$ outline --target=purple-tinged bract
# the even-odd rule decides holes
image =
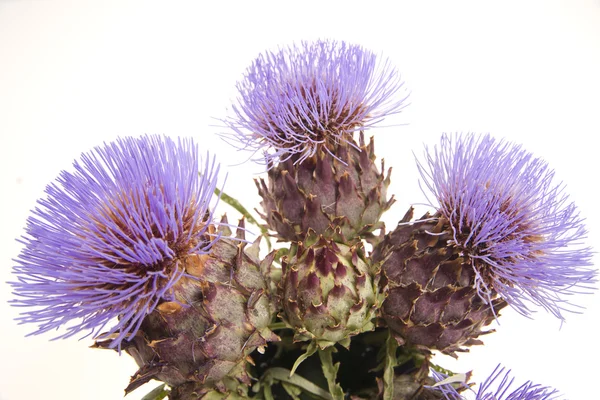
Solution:
[[[379,272],[378,266],[370,265],[365,257],[362,243],[350,246],[316,235],[311,231],[304,242],[293,243],[287,256],[282,258],[282,277],[277,291],[282,310],[281,317],[287,325],[295,330],[294,341],[312,340],[323,349],[339,343],[345,347],[349,346],[351,336],[373,330],[377,307],[383,302],[383,294],[378,290]]]
[[[560,397],[559,392],[555,389],[528,381],[511,391],[510,390],[513,385],[514,379],[510,375],[510,369],[504,373],[505,368],[498,365],[492,373],[484,382],[480,384],[476,394],[475,400],[554,400]],[[448,376],[439,372],[432,370],[432,375],[437,384],[432,387],[438,390],[448,400],[464,400],[468,398],[459,393],[455,386],[462,384],[465,388],[469,386],[463,383],[443,383]],[[495,382],[501,377],[500,383]]]
[[[562,311],[572,311],[572,304],[566,301],[565,295],[588,291],[595,280],[596,271],[591,268],[591,249],[582,246],[581,241],[585,238],[586,230],[574,204],[569,202],[563,186],[552,183],[554,173],[546,163],[516,145],[503,141],[497,141],[488,135],[482,136],[469,135],[443,136],[440,146],[426,152],[426,165],[418,165],[427,186],[435,196],[439,205],[438,212],[449,221],[452,236],[448,245],[457,247],[470,260],[476,275],[475,284],[480,296],[489,302],[497,293],[522,314],[529,315],[528,302],[543,307],[562,320]]]
[[[30,309],[19,316],[20,323],[38,323],[37,334],[67,325],[66,332],[58,337],[67,337],[86,330],[96,335],[108,326],[107,336],[114,337],[110,347],[120,346],[122,340],[132,338],[146,316],[163,300],[172,298],[171,288],[185,273],[179,262],[183,256],[193,253],[203,254],[208,252],[216,237],[207,234],[207,227],[212,218],[209,204],[217,181],[218,165],[207,157],[199,173],[198,147],[190,140],[174,140],[160,136],[146,136],[139,138],[124,138],[95,149],[74,162],[74,172],[63,171],[55,182],[46,187],[47,197],[38,201],[39,205],[28,220],[25,235],[21,241],[25,245],[13,270],[19,279],[11,284],[19,298],[12,304]]]
[[[312,156],[320,145],[330,153],[335,144],[350,142],[354,131],[367,128],[382,120],[385,116],[399,112],[404,106],[407,95],[399,93],[403,86],[398,73],[387,61],[378,62],[376,55],[356,45],[326,40],[307,42],[260,55],[247,70],[244,78],[237,86],[239,93],[238,104],[233,106],[234,115],[224,122],[233,130],[233,137],[240,148],[255,151],[263,150],[268,163],[273,164],[280,160],[284,161],[297,153],[297,163]]]
[[[480,336],[494,331],[485,329],[497,316],[506,303],[502,298],[495,298],[487,304],[479,295],[475,285],[476,276],[469,259],[463,256],[458,248],[448,246],[448,242],[452,239],[451,229],[447,220],[438,213],[432,215],[428,213],[411,223],[414,209],[411,207],[395,229],[387,234],[383,238],[375,247],[371,257],[372,262],[376,264],[381,262],[382,276],[381,284],[387,296],[380,310],[380,314],[399,344],[440,351],[449,355],[456,356],[456,352],[468,351],[469,346],[481,344]]]

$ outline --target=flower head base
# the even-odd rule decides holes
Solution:
[[[481,297],[488,302],[498,293],[521,314],[530,315],[526,300],[546,309],[562,320],[561,311],[570,310],[569,304],[562,296],[587,290],[595,279],[595,271],[584,267],[591,265],[591,251],[578,243],[585,237],[586,230],[574,204],[569,202],[563,186],[552,184],[553,173],[544,162],[517,146],[503,141],[497,141],[488,135],[480,137],[471,134],[463,136],[443,136],[440,147],[427,152],[427,165],[418,165],[427,186],[435,196],[439,205],[439,212],[450,224],[453,238],[449,244],[458,247],[466,257],[470,258],[476,275],[475,284]]]
[[[286,160],[294,154],[299,154],[298,163],[315,154],[317,147],[322,146],[331,153],[332,147],[341,142],[351,142],[353,132],[373,125],[388,115],[399,112],[404,106],[405,96],[399,99],[392,99],[403,86],[397,71],[386,62],[378,63],[375,55],[359,46],[333,41],[318,41],[314,43],[303,42],[300,46],[294,45],[274,53],[270,52],[260,55],[248,69],[244,80],[238,83],[239,105],[232,107],[235,115],[224,122],[234,131],[234,137],[241,148],[255,151],[264,150],[267,162],[271,164]]]
[[[323,349],[339,343],[348,348],[350,337],[375,328],[373,322],[376,316],[376,309],[383,300],[383,294],[378,290],[379,270],[369,265],[361,242],[351,247],[316,235],[311,231],[304,242],[298,242],[293,244],[288,255],[282,259],[282,276],[279,286],[278,294],[283,311],[281,316],[288,326],[295,330],[294,341],[312,340]]]
[[[477,391],[475,400],[551,400],[560,398],[557,390],[550,387],[544,386],[528,381],[523,384],[513,391],[509,392],[514,380],[510,375],[510,369],[504,373],[505,368],[498,365],[492,373],[479,387]],[[452,383],[444,383],[448,376],[432,369],[432,376],[438,382],[434,387],[444,395],[447,400],[463,400],[467,398],[459,394]],[[496,386],[496,381],[502,376],[501,381]],[[461,384],[466,387],[467,385],[463,383]]]
[[[25,247],[17,259],[14,271],[19,280],[11,284],[20,298],[13,303],[17,306],[35,307],[35,311],[24,311],[18,319],[23,323],[35,323],[39,325],[36,335],[70,323],[64,338],[85,330],[91,330],[90,334],[96,334],[118,317],[118,321],[106,334],[114,338],[111,347],[120,346],[121,341],[133,337],[145,316],[151,312],[161,300],[171,298],[170,288],[186,273],[180,263],[181,257],[192,253],[203,254],[209,250],[215,238],[207,233],[207,226],[212,217],[208,207],[217,181],[218,165],[207,159],[199,178],[197,147],[189,140],[174,141],[166,137],[147,136],[139,138],[124,138],[83,155],[80,162],[74,162],[75,173],[62,172],[56,182],[46,187],[47,198],[39,200],[39,206],[28,220],[27,235],[21,239]]]

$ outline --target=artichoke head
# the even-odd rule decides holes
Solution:
[[[361,239],[370,239],[373,235],[373,231],[381,228],[380,216],[394,203],[393,196],[387,201],[386,195],[390,180],[391,168],[385,175],[383,160],[380,173],[375,163],[374,144],[373,138],[366,146],[361,132],[360,145],[353,142],[337,144],[334,149],[318,147],[314,155],[299,162],[298,156],[293,156],[268,171],[268,184],[262,179],[255,181],[262,200],[263,216],[269,229],[275,231],[278,238],[285,241],[303,241],[310,229],[328,238],[333,238],[337,231],[342,232],[345,243],[353,243]]]
[[[295,331],[294,340],[299,341],[314,341],[322,349],[338,343],[348,347],[351,336],[374,329],[373,319],[376,315],[376,310],[384,299],[378,288],[379,270],[371,265],[365,257],[362,244],[358,243],[350,247],[310,232],[305,241],[294,243],[289,255],[282,259],[282,276],[278,289],[280,303],[283,310],[281,317]]]
[[[469,259],[464,257],[458,248],[447,244],[452,234],[448,221],[438,214],[431,216],[427,214],[420,219],[409,224],[413,212],[412,207],[396,229],[385,236],[382,242],[377,245],[372,256],[374,262],[382,262],[382,284],[387,296],[381,311],[381,315],[399,342],[440,351],[456,357],[456,351],[468,351],[467,346],[483,343],[477,337],[493,331],[483,331],[482,328],[488,325],[496,318],[499,310],[506,306],[506,302],[496,296],[490,303],[483,300],[479,295],[475,283],[475,273]]]
[[[221,238],[214,243],[209,254],[190,255],[178,261],[184,274],[173,287],[172,301],[163,301],[144,319],[136,336],[128,342],[124,342],[123,349],[134,358],[140,368],[133,376],[126,393],[153,379],[165,382],[172,388],[172,397],[177,399],[202,398],[208,394],[213,397],[220,393],[228,398],[245,395],[250,381],[246,371],[247,362],[252,362],[249,356],[251,352],[279,339],[268,327],[276,312],[262,271],[269,267],[258,261],[258,240],[247,248],[244,238],[244,228],[242,219],[236,237],[231,237],[225,217],[218,228],[211,227],[210,234],[221,234]],[[103,342],[98,342],[97,347],[104,347]]]

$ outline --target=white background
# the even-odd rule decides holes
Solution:
[[[259,1],[237,2],[88,2],[0,0],[0,250],[0,399],[119,399],[137,366],[125,355],[90,349],[91,339],[50,341],[51,335],[23,337],[35,327],[15,325],[17,310],[8,306],[10,271],[21,246],[14,239],[22,234],[26,219],[47,184],[84,151],[122,135],[153,133],[194,137],[203,149],[216,153],[229,174],[226,190],[252,208],[259,202],[252,180],[261,169],[248,164],[236,166],[247,158],[221,141],[214,133],[222,131],[216,118],[224,117],[235,96],[234,85],[259,52],[304,39],[332,38],[360,44],[389,58],[398,67],[411,91],[410,105],[399,117],[386,120],[391,127],[375,129],[377,155],[394,167],[392,188],[399,201],[384,217],[391,228],[410,204],[422,202],[412,151],[421,155],[423,143],[436,144],[442,131],[482,131],[520,143],[550,163],[587,220],[590,244],[598,247],[598,166],[597,138],[600,133],[600,2],[592,1],[419,2],[419,6],[405,2]],[[486,375],[500,362],[512,368],[519,382],[529,379],[556,387],[571,400],[587,400],[597,395],[599,353],[597,320],[600,315],[600,294],[573,299],[588,308],[583,315],[570,315],[562,330],[558,321],[541,310],[532,321],[508,311],[503,312],[498,332],[485,338],[486,345],[474,348],[456,362],[438,357],[437,362],[457,371],[475,370],[476,379]],[[155,383],[130,394],[129,399],[140,399]],[[219,212],[231,211],[222,203]]]

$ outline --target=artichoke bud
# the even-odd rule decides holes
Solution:
[[[408,344],[437,350],[456,357],[456,351],[468,351],[467,346],[483,343],[477,337],[494,330],[483,331],[482,328],[490,324],[507,303],[496,295],[489,304],[479,296],[475,283],[475,273],[469,259],[464,256],[458,248],[449,244],[452,234],[448,221],[438,214],[432,216],[428,214],[411,224],[406,224],[411,220],[413,212],[412,207],[394,231],[386,235],[382,242],[375,247],[372,257],[374,262],[381,262],[382,276],[381,283],[386,293],[386,299],[381,309],[381,315],[400,344]]]
[[[244,237],[244,221],[240,221],[235,239],[227,226],[227,220],[224,216],[218,228],[210,227],[209,234],[222,236],[213,245],[208,254],[187,256],[178,262],[185,273],[173,287],[172,301],[163,301],[144,319],[138,332],[132,340],[124,343],[123,349],[134,358],[140,368],[132,378],[126,392],[131,391],[152,379],[163,381],[172,387],[175,398],[188,399],[194,393],[201,398],[206,394],[214,397],[219,392],[232,395],[244,395],[250,382],[246,367],[251,352],[279,339],[268,327],[276,312],[267,283],[263,277],[258,257],[259,239],[248,247]],[[97,347],[104,347],[100,341]]]
[[[373,319],[376,315],[376,310],[383,301],[383,296],[379,291],[379,270],[370,264],[365,257],[362,244],[358,243],[352,246],[341,244],[310,231],[305,241],[294,243],[289,254],[282,259],[282,278],[279,284],[279,301],[283,311],[281,318],[295,331],[294,340],[299,341],[314,340],[321,349],[339,343],[348,348],[351,336],[374,329]]]
[[[345,243],[352,243],[373,237],[373,231],[383,228],[379,218],[394,203],[393,196],[387,201],[387,188],[390,182],[391,168],[385,173],[383,160],[380,173],[375,163],[374,144],[373,138],[365,146],[363,132],[360,133],[360,146],[349,137],[349,143],[343,142],[328,146],[319,146],[313,155],[302,160],[299,155],[294,155],[270,169],[268,173],[268,184],[262,179],[255,181],[262,200],[261,204],[265,213],[261,215],[267,223],[268,228],[276,232],[277,237],[285,241],[303,241],[309,229],[328,238],[332,238],[338,228],[343,235]]]

